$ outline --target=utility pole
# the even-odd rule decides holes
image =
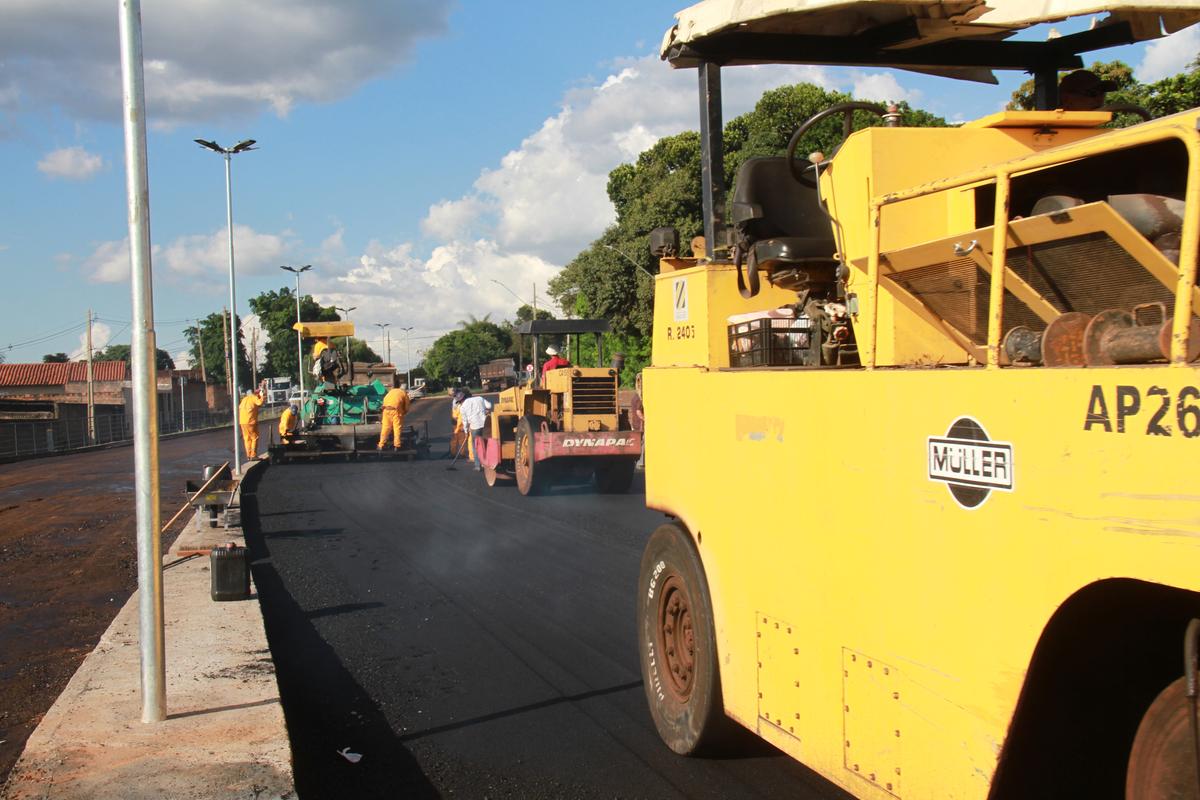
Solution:
[[[187,378],[185,375],[180,375],[180,384],[181,416],[181,431],[186,432],[186,412],[185,389]]]
[[[227,384],[232,406],[233,406],[236,413],[237,400],[234,388],[231,381],[231,367],[229,337],[229,328],[227,315],[228,309],[223,306],[222,313],[222,321],[223,343]]]
[[[537,344],[539,340],[536,335],[532,335],[530,340],[531,342],[531,362],[533,366],[534,381],[538,380],[539,375],[538,370],[539,368],[537,348]],[[532,288],[533,292],[532,297],[532,315],[531,330],[537,319],[537,301],[536,282],[532,282]]]
[[[86,351],[87,411],[87,444],[95,444],[95,412],[92,329],[92,312],[88,308],[87,316]]]
[[[207,376],[206,369],[204,348],[202,331],[199,320],[197,320],[197,338],[201,363],[202,381],[207,387]]]
[[[257,368],[256,364],[257,360],[257,329],[253,329],[251,333],[251,349],[252,353],[251,360],[252,379],[251,383],[251,387],[258,387],[257,374]]]

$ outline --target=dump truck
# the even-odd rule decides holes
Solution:
[[[1192,471],[1200,454],[1200,296],[1195,283],[1200,234],[1200,108],[1116,129],[1106,107],[1062,109],[1058,73],[1083,67],[1082,53],[1160,36],[1200,21],[1200,4],[1045,2],[892,3],[821,0],[739,3],[706,0],[679,12],[661,53],[673,68],[695,70],[701,99],[703,242],[685,257],[676,230],[657,229],[652,365],[644,371],[647,506],[669,517],[648,536],[637,588],[638,637],[646,701],[662,741],[681,755],[719,752],[735,727],[748,729],[858,798],[1197,797],[1196,697],[1200,602],[1200,497]],[[720,80],[726,68],[778,62],[909,69],[956,79],[991,81],[993,69],[1033,73],[1036,110],[999,112],[955,127],[904,128],[896,108],[841,102],[798,124],[785,156],[749,159],[734,178],[727,226]],[[805,133],[830,118],[845,120],[844,139],[827,157],[805,153]],[[1015,38],[1032,25],[1106,11],[1057,37]],[[852,131],[855,113],[871,116],[872,125]]]
[[[532,375],[538,376],[539,339],[544,336],[595,335],[597,367],[568,366],[546,371],[543,377],[502,391],[492,410],[483,436],[475,441],[487,484],[494,487],[499,480],[514,479],[522,495],[537,494],[562,481],[592,477],[600,493],[623,493],[629,491],[641,449],[641,433],[631,429],[627,413],[620,408],[618,396],[619,376],[616,370],[604,364],[602,335],[611,329],[606,320],[538,320],[521,323],[515,332],[532,337]]]
[[[490,392],[499,391],[510,387],[518,383],[513,358],[500,358],[488,362],[479,366],[479,373],[481,385],[484,392]]]
[[[299,432],[287,443],[279,442],[277,431],[273,430],[268,454],[272,463],[314,459],[399,458],[411,460],[429,449],[427,427],[404,426],[401,448],[376,449],[381,427],[382,403],[397,373],[393,364],[350,362],[340,354],[332,340],[338,337],[351,337],[354,332],[353,323],[346,321],[298,323],[294,326],[303,338],[316,339],[318,344],[313,348],[314,384],[301,406]]]

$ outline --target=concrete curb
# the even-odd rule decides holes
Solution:
[[[121,800],[236,798],[295,798],[290,746],[260,606],[257,602],[212,602],[209,592],[209,561],[201,557],[180,560],[168,555],[164,577],[164,613],[167,650],[167,721],[149,724],[140,723],[141,704],[138,635],[138,592],[134,593],[34,731],[0,794],[2,800],[31,800],[35,798]],[[220,540],[242,543],[241,529],[206,529]],[[181,533],[171,551],[196,543]],[[194,517],[184,532],[196,530]],[[259,465],[247,464],[242,476]]]

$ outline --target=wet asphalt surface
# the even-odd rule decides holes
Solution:
[[[641,478],[628,496],[598,496],[587,486],[559,487],[546,497],[523,498],[511,484],[488,488],[468,464],[447,470],[448,404],[440,399],[416,403],[409,420],[431,419],[433,456],[413,463],[377,462],[273,465],[259,470],[243,489],[244,520],[292,745],[297,788],[301,798],[347,797],[698,798],[778,797],[833,798],[845,795],[771,747],[757,742],[724,759],[682,759],[660,744],[645,704],[635,639],[635,587],[643,543],[663,517],[645,509]],[[356,764],[338,754],[344,748],[364,756]]]

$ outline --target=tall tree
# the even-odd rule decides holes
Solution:
[[[626,337],[622,347],[627,356],[649,349],[641,340],[648,337],[653,314],[653,281],[648,274],[656,266],[648,251],[648,233],[658,226],[672,226],[679,232],[683,253],[689,253],[691,240],[702,232],[699,135],[690,131],[659,140],[632,163],[620,165],[609,174],[608,193],[617,213],[617,221],[586,249],[565,266],[550,283],[549,292],[562,306],[574,309],[578,315],[609,319],[617,336]],[[725,191],[731,191],[739,166],[750,157],[782,155],[793,132],[808,118],[831,105],[851,99],[848,95],[827,91],[813,84],[800,84],[767,91],[752,111],[729,121],[724,130]],[[830,155],[842,137],[842,118],[837,114],[814,126],[797,146],[802,155],[818,150]],[[945,125],[943,119],[900,103],[901,125],[916,127]],[[882,122],[869,112],[856,112],[852,123],[855,130]]]
[[[425,353],[422,365],[430,378],[439,383],[450,384],[459,381],[473,385],[479,383],[478,367],[491,360],[512,354],[512,339],[510,331],[486,318],[480,319],[473,317],[459,323],[461,327],[438,338]]]
[[[184,333],[190,344],[191,363],[201,365],[201,345],[202,343],[204,368],[209,383],[223,385],[227,383],[224,324],[229,317],[219,312],[215,312],[199,320],[199,324],[185,329]],[[240,388],[247,388],[251,379],[251,369],[245,346],[244,337],[240,331],[241,321],[239,317],[234,327],[237,332],[235,339],[238,376]]]
[[[70,361],[69,355],[63,352],[57,352],[59,353],[45,354],[42,359],[43,363],[66,363]]]
[[[296,331],[292,327],[296,322],[296,300],[294,290],[285,287],[277,291],[267,291],[249,299],[250,308],[258,317],[259,323],[268,338],[264,347],[265,359],[262,375],[272,377],[290,377],[294,381],[298,380],[298,360]],[[327,321],[336,321],[341,318],[333,307],[324,307],[315,302],[310,294],[301,297],[301,317],[304,322]],[[305,341],[303,348],[304,362],[307,370],[312,341]]]
[[[1144,108],[1155,118],[1169,115],[1200,106],[1200,58],[1196,58],[1184,72],[1147,84],[1137,81],[1130,66],[1120,61],[1104,62],[1095,62],[1087,67],[1103,80],[1111,81],[1118,87],[1107,94],[1105,99],[1106,105],[1130,104]],[[1021,84],[1013,93],[1008,108],[1019,110],[1030,110],[1034,108],[1034,81],[1030,79]],[[1141,117],[1135,114],[1118,114],[1110,125],[1120,127],[1141,122]]]
[[[123,344],[110,344],[101,351],[96,351],[93,355],[94,361],[123,361],[131,364],[131,345]],[[171,370],[175,369],[174,361],[167,351],[156,348],[156,370]]]

